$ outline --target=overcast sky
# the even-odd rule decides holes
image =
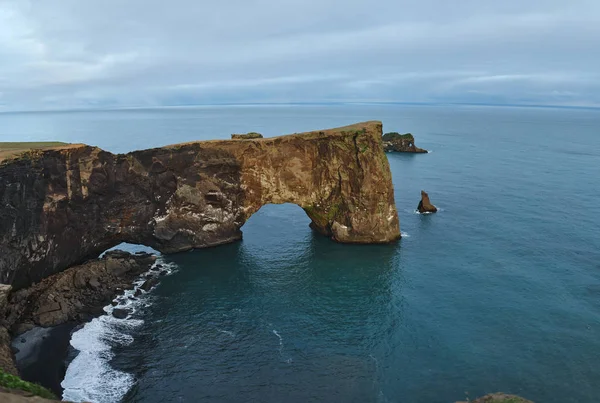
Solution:
[[[0,0],[0,110],[51,109],[82,107],[145,106],[219,103],[369,101],[416,102],[462,102],[511,104],[600,105],[600,0],[370,0]]]

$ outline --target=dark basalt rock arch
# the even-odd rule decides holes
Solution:
[[[399,224],[389,166],[382,147],[382,126],[380,122],[366,122],[341,128],[271,138],[193,142],[123,154],[113,154],[92,146],[76,145],[26,152],[0,162],[0,281],[21,288],[123,242],[144,244],[166,253],[213,246],[237,240],[242,236],[240,226],[264,204],[294,203],[302,207],[312,221],[312,228],[341,243],[386,243],[400,238]]]

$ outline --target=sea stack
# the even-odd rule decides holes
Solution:
[[[415,146],[415,141],[414,137],[411,133],[401,134],[394,132],[388,132],[383,135],[382,139],[385,152],[395,152],[418,153],[428,153],[428,151]]]
[[[417,209],[418,209],[419,213],[433,213],[437,212],[437,208],[433,205],[431,203],[428,194],[424,191],[422,189],[421,194],[421,200],[418,205]]]

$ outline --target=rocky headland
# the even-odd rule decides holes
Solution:
[[[10,339],[32,329],[84,322],[102,313],[104,307],[146,273],[145,282],[136,292],[148,292],[164,272],[154,255],[111,251],[98,258],[102,252],[122,242],[143,244],[167,253],[212,246],[241,239],[243,223],[263,205],[270,203],[294,203],[302,207],[310,219],[312,228],[338,242],[353,243],[385,243],[398,239],[400,235],[389,166],[383,150],[410,152],[427,152],[414,146],[414,138],[401,136],[388,141],[383,137],[381,122],[366,122],[346,127],[265,139],[257,133],[231,136],[233,140],[194,142],[123,154],[114,154],[83,144],[38,143],[29,147],[14,143],[12,147],[0,147],[0,282],[0,311],[0,401],[19,403],[51,401],[52,393],[18,378]],[[483,397],[476,402],[530,402],[511,395],[497,394]],[[125,319],[130,312],[120,308],[118,299],[112,316]],[[424,191],[419,210],[433,207]]]
[[[346,127],[265,139],[257,133],[236,136],[231,140],[194,142],[123,154],[115,154],[84,144],[38,143],[32,144],[20,143],[0,144],[0,281],[0,351],[0,367],[7,376],[17,375],[10,339],[35,327],[50,327],[68,323],[82,323],[97,315],[117,294],[130,287],[134,279],[154,264],[155,256],[112,251],[97,259],[101,253],[123,242],[147,245],[165,253],[208,247],[238,240],[243,236],[240,228],[248,218],[266,204],[294,203],[302,207],[311,220],[311,228],[340,243],[384,243],[396,240],[400,235],[389,166],[382,147],[380,122],[366,122]],[[145,292],[157,283],[157,279],[151,275],[138,292]],[[125,318],[129,312],[116,306],[114,317]]]
[[[170,253],[213,246],[242,239],[241,227],[248,218],[266,204],[294,203],[302,207],[312,222],[310,227],[338,242],[351,243],[385,243],[399,239],[400,233],[389,165],[382,147],[382,123],[373,121],[340,128],[271,138],[193,142],[122,154],[113,154],[95,147],[83,145],[69,145],[40,150],[31,150],[4,157],[0,164],[0,200],[5,207],[0,212],[0,281],[18,289],[93,257],[123,242],[147,245],[164,253]]]
[[[395,152],[418,153],[428,153],[428,151],[415,146],[415,141],[414,136],[410,133],[402,134],[395,132],[388,132],[383,135],[383,146],[385,152]]]

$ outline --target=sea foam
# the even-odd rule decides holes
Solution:
[[[132,343],[134,339],[131,333],[145,322],[138,319],[117,319],[112,316],[113,306],[109,305],[103,308],[106,314],[94,319],[86,324],[79,330],[73,334],[70,343],[73,348],[79,352],[69,365],[61,385],[64,389],[62,399],[77,402],[90,401],[96,403],[112,403],[120,401],[135,383],[135,377],[131,374],[111,368],[110,362],[114,356],[112,348],[119,345],[123,346]],[[119,308],[126,308],[133,313],[141,307],[149,305],[148,299],[145,293],[134,300],[130,299],[138,288],[144,283],[146,277],[142,276],[134,283],[134,290],[128,290],[115,300],[119,302]],[[148,273],[157,273],[157,263],[162,265],[161,271],[166,270],[169,275],[177,268],[174,264],[166,263],[159,258]]]

